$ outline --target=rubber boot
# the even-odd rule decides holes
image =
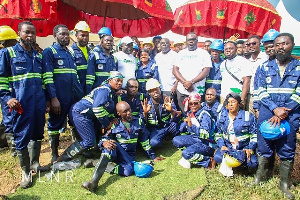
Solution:
[[[258,168],[257,170],[255,179],[254,184],[258,184],[262,182],[266,181],[267,177],[268,167],[269,162],[268,158],[261,156],[258,155]]]
[[[75,128],[74,127],[70,127],[71,137],[72,142],[75,142],[77,138],[78,139],[79,139],[78,136],[78,134]]]
[[[9,148],[11,152],[11,156],[14,157],[18,156],[17,155],[17,154],[14,141],[14,137],[13,133],[6,133],[6,138]]]
[[[28,145],[29,154],[30,158],[30,169],[34,172],[36,173],[40,171],[41,172],[49,171],[51,169],[47,166],[43,167],[41,167],[39,163],[39,159],[41,148],[41,141],[30,141]]]
[[[29,153],[27,148],[25,148],[17,152],[17,155],[19,159],[20,164],[22,171],[22,182],[20,183],[20,187],[24,189],[28,188],[32,186],[32,177],[30,169],[30,162]]]
[[[87,168],[91,168],[96,166],[99,161],[99,159],[87,159],[84,163],[84,167]]]
[[[280,179],[279,188],[285,196],[289,199],[295,199],[295,195],[289,190],[290,188],[290,183],[289,181],[291,177],[291,173],[293,169],[293,166],[294,162],[292,161],[285,160],[281,160],[280,167]]]
[[[57,158],[57,162],[69,161],[70,160],[77,155],[83,152],[84,150],[80,145],[77,139],[76,141],[69,146],[63,153],[60,157]]]
[[[267,177],[268,179],[273,177],[273,174],[275,162],[275,153],[269,158],[268,163],[268,168]]]
[[[110,174],[114,174],[114,171],[117,165],[112,162],[108,162],[107,166],[105,170],[105,172],[109,173]]]
[[[52,154],[51,163],[55,162],[56,161],[58,157],[58,153],[59,139],[59,134],[55,134],[57,135],[49,135],[49,141]]]
[[[109,161],[107,154],[102,154],[99,161],[96,166],[91,180],[90,182],[84,182],[82,185],[82,187],[92,192],[95,192],[98,186],[99,181],[102,176],[104,173],[106,169],[107,165]]]

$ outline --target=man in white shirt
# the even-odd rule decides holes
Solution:
[[[212,68],[212,65],[209,53],[201,48],[197,48],[198,41],[198,37],[196,33],[190,32],[192,33],[187,34],[186,38],[186,42],[187,48],[179,52],[177,58],[174,63],[173,72],[174,75],[178,81],[177,94],[178,103],[182,111],[184,110],[183,102],[186,97],[192,92],[196,92],[203,95],[205,91],[205,82],[206,78],[210,71],[210,68]]]
[[[136,67],[137,65],[136,60],[132,54],[131,54],[133,50],[133,43],[134,41],[128,36],[126,36],[121,39],[121,43],[122,51],[120,51],[112,55],[118,60],[118,71],[122,73],[125,77],[123,81],[123,85],[122,88],[125,88],[127,81],[131,78],[135,78],[135,73]]]
[[[225,44],[224,49],[224,53],[227,59],[223,62],[222,63],[220,67],[222,79],[220,101],[222,104],[227,95],[232,92],[236,92],[241,91],[241,103],[244,108],[245,106],[245,102],[249,89],[251,74],[251,63],[246,59],[240,56],[236,55],[237,48],[235,43],[231,41],[229,41]]]

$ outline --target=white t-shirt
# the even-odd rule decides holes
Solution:
[[[228,70],[240,80],[242,81],[243,77],[250,76],[251,76],[252,65],[248,60],[243,57],[239,56],[236,56],[236,57],[230,60],[225,60],[225,61],[221,63],[220,67],[222,79],[221,88],[221,96],[224,98],[230,93],[232,92],[231,88],[236,88],[242,90],[242,85],[229,74],[225,67],[225,63],[226,65]]]
[[[125,88],[127,81],[131,78],[135,78],[135,74],[136,66],[137,66],[136,59],[130,53],[129,55],[125,53],[122,51],[121,51],[114,54],[112,55],[115,56],[117,58],[118,62],[118,71],[122,73],[125,77],[123,81],[123,86],[121,87]]]
[[[189,51],[188,49],[181,50],[178,54],[177,58],[174,63],[175,64],[173,65],[178,67],[181,74],[187,81],[189,81],[198,76],[206,66],[212,68],[212,64],[211,59],[209,53],[205,50],[198,48],[197,49],[193,51]],[[206,77],[204,79],[198,82],[197,82],[193,85],[194,91],[191,92],[196,92],[204,95]],[[190,93],[184,88],[183,84],[179,82],[178,85],[177,90],[182,94],[184,94],[189,95]]]
[[[158,67],[159,78],[160,78],[159,82],[161,83],[161,87],[162,91],[171,91],[171,90],[175,83],[176,79],[174,75],[173,74],[173,68],[174,62],[177,57],[178,54],[175,51],[171,50],[166,54],[161,53],[163,52],[158,53],[155,57],[156,63]]]
[[[269,56],[264,52],[260,52],[257,57],[256,60],[253,60],[252,55],[249,59],[249,60],[252,64],[252,65],[251,76],[252,74],[250,85],[250,93],[253,94],[254,86],[254,79],[257,68],[260,66],[269,59]]]

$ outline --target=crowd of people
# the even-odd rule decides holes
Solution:
[[[45,124],[45,114],[49,113],[47,128],[52,156],[51,163],[67,161],[80,154],[89,158],[96,152],[98,159],[87,159],[85,167],[95,166],[94,173],[90,181],[82,183],[82,187],[91,191],[96,191],[100,179],[105,171],[127,177],[134,173],[133,164],[138,143],[150,159],[156,162],[166,159],[155,155],[155,149],[163,147],[165,141],[172,140],[174,146],[182,151],[182,157],[177,163],[185,168],[190,168],[194,165],[212,169],[220,163],[220,172],[226,176],[232,176],[232,168],[242,166],[257,170],[254,184],[258,184],[272,177],[276,152],[280,158],[280,190],[290,199],[296,198],[291,191],[290,177],[293,167],[296,145],[296,133],[299,129],[300,109],[300,62],[291,56],[294,45],[294,37],[288,33],[280,33],[272,29],[261,38],[255,34],[245,41],[232,36],[225,43],[221,40],[205,41],[203,49],[198,47],[198,35],[193,32],[186,34],[186,43],[178,42],[173,44],[175,51],[171,49],[170,39],[156,36],[150,41],[145,41],[141,44],[136,36],[122,38],[118,47],[119,52],[113,52],[115,44],[111,30],[103,26],[98,33],[101,42],[91,49],[88,45],[90,29],[87,23],[83,21],[77,23],[74,29],[77,42],[70,47],[70,35],[68,27],[60,24],[54,27],[53,33],[56,43],[42,51],[36,43],[36,27],[30,22],[24,21],[18,25],[18,35],[8,26],[0,26],[0,40],[4,47],[0,55],[0,84],[1,106],[3,118],[2,124],[6,127],[5,134],[13,156],[18,156],[23,174],[21,188],[32,187],[32,182],[28,177],[33,172],[50,170],[39,165],[39,159]],[[65,125],[67,120],[73,136],[72,143],[60,156],[58,152],[60,134]],[[260,49],[262,43],[265,53]]]

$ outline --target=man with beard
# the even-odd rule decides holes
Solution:
[[[95,47],[92,52],[89,58],[87,71],[86,84],[86,91],[87,93],[91,92],[93,88],[99,87],[102,83],[104,81],[108,78],[111,71],[117,71],[118,69],[118,63],[116,58],[112,55],[111,50],[113,49],[114,41],[113,37],[110,35],[99,35],[100,39],[100,44]]]
[[[69,31],[66,25],[59,24],[53,28],[53,34],[56,41],[53,45],[45,49],[43,53],[43,76],[48,96],[50,99],[51,105],[51,109],[49,113],[48,126],[49,141],[52,153],[52,157],[51,162],[56,161],[58,156],[59,136],[59,131],[62,127],[70,109],[71,105],[80,100],[84,95],[83,90],[77,77],[77,68],[74,55],[67,47],[70,42]]]
[[[77,74],[78,74],[81,85],[84,90],[86,89],[86,83],[87,65],[90,49],[88,46],[90,29],[89,25],[84,21],[81,21],[76,24],[74,29],[76,38],[77,38],[77,43],[73,43],[73,44],[69,50],[73,50],[75,58],[75,62],[77,66]]]
[[[241,56],[237,56],[236,53],[237,48],[235,43],[231,41],[229,41],[225,44],[224,49],[224,53],[227,59],[223,62],[221,63],[220,68],[222,78],[221,89],[220,102],[223,103],[226,96],[233,91],[237,92],[241,92],[241,105],[244,109],[245,105],[246,99],[249,89],[251,73],[251,63],[247,60]]]
[[[248,47],[251,54],[251,56],[248,60],[250,61],[252,65],[251,76],[252,76],[250,84],[250,88],[248,97],[247,101],[246,110],[247,110],[253,114],[255,113],[253,106],[254,86],[254,78],[257,68],[261,65],[266,61],[268,60],[268,57],[264,51],[263,53],[260,49],[261,40],[259,36],[255,35],[252,35],[248,40],[245,45]]]
[[[288,33],[280,33],[274,41],[276,59],[268,61],[267,65],[263,68],[261,70],[258,80],[258,96],[261,103],[260,110],[260,114],[258,118],[258,123],[259,125],[267,119],[272,125],[277,126],[284,120],[288,121],[290,128],[290,133],[278,139],[273,140],[265,139],[260,131],[258,133],[258,145],[259,165],[256,176],[255,183],[257,184],[265,180],[268,173],[268,169],[270,158],[275,151],[280,158],[280,181],[279,188],[288,199],[295,199],[295,195],[290,190],[292,185],[291,180],[291,171],[292,173],[296,146],[296,133],[299,129],[300,115],[300,65],[299,60],[295,59],[290,55],[294,47],[294,36]]]
[[[114,54],[114,55],[118,61],[118,67],[120,72],[125,76],[122,89],[123,88],[125,88],[127,81],[131,78],[135,78],[135,72],[137,65],[136,60],[132,54],[133,49],[133,45],[134,41],[128,36],[126,36],[121,39],[121,43],[122,51],[120,51]]]
[[[43,89],[42,70],[42,55],[37,52],[33,47],[36,41],[36,27],[30,22],[26,21],[20,23],[18,26],[18,34],[20,38],[20,43],[16,44],[15,46],[4,49],[0,61],[0,74],[1,84],[0,91],[2,100],[6,101],[11,111],[14,123],[13,131],[16,149],[23,175],[23,179],[20,185],[23,188],[31,187],[32,183],[31,170],[32,169],[36,172],[40,170],[39,159],[41,147],[41,141],[43,138],[45,121],[46,103],[45,94]],[[30,149],[26,147],[30,145]]]
[[[177,58],[174,63],[173,69],[173,73],[177,80],[179,81],[177,89],[177,97],[179,106],[183,112],[184,108],[183,101],[191,92],[195,92],[200,94],[200,95],[204,94],[205,88],[205,82],[206,78],[209,73],[212,66],[210,56],[207,51],[197,47],[198,41],[198,37],[196,33],[191,32],[186,35],[186,42],[187,48],[179,52]]]

